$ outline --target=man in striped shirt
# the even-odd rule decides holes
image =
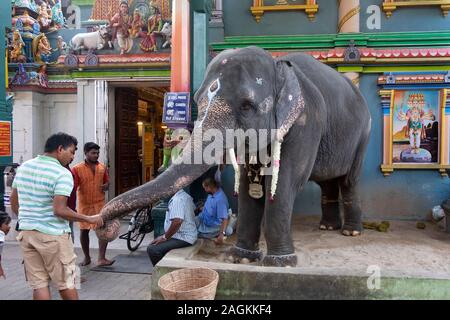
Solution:
[[[51,298],[49,287],[50,280],[56,284],[63,300],[78,299],[78,294],[75,287],[76,265],[76,259],[70,234],[69,221],[79,221],[92,223],[99,227],[103,225],[103,221],[100,215],[89,217],[76,213],[67,206],[67,201],[71,194],[73,187],[73,179],[71,173],[64,167],[73,160],[77,144],[76,138],[64,133],[57,133],[48,138],[45,145],[45,153],[33,159],[26,162],[19,167],[12,186],[11,203],[12,210],[18,215],[20,233],[17,237],[22,250],[26,278],[33,290],[33,300],[47,300]]]
[[[161,236],[157,238],[147,247],[147,252],[154,267],[170,250],[186,247],[194,244],[197,239],[197,228],[195,222],[195,205],[191,196],[182,189],[181,189],[169,200],[168,209],[166,215],[164,227],[165,233]]]

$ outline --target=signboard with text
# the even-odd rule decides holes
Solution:
[[[188,92],[176,93],[170,92],[165,94],[163,116],[162,123],[170,125],[170,124],[177,125],[185,125],[189,124],[190,120],[190,93]]]
[[[10,157],[11,155],[11,121],[0,121],[0,157]]]

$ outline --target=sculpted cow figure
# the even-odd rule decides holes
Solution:
[[[163,26],[160,32],[164,37],[165,41],[162,45],[162,48],[166,48],[168,47],[170,48],[172,44],[172,26],[170,22],[166,22]]]
[[[87,33],[80,33],[76,35],[71,39],[70,44],[71,48],[75,51],[79,51],[83,49],[90,51],[105,49],[108,44],[110,46],[109,42],[110,38],[108,27],[106,25],[102,25],[95,31]]]

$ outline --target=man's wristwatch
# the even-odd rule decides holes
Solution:
[[[224,232],[226,231],[222,232],[222,235],[226,236],[226,232]]]

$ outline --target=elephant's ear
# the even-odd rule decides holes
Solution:
[[[273,201],[277,190],[278,176],[281,164],[281,148],[283,140],[285,136],[301,113],[304,110],[305,104],[298,78],[295,73],[294,67],[289,61],[283,60],[276,61],[277,97],[275,105],[275,109],[276,127],[277,131],[275,139],[273,143],[273,155],[272,153],[273,166],[270,195],[270,200]]]
[[[302,92],[298,78],[295,73],[294,67],[289,61],[283,60],[278,60],[276,63],[277,77],[277,97],[275,107],[276,129],[278,129],[277,140],[282,141],[284,137],[292,126],[303,110],[304,110],[305,104]]]

